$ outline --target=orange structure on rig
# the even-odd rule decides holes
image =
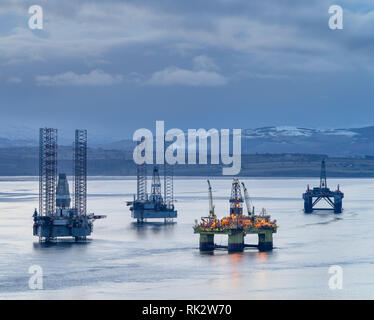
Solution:
[[[243,182],[242,183],[248,216],[243,214],[243,198],[240,186],[239,180],[234,178],[232,186],[232,190],[230,200],[230,215],[219,220],[215,214],[215,208],[213,204],[212,189],[208,179],[209,191],[209,216],[201,218],[201,222],[195,221],[194,232],[200,234],[200,251],[210,251],[215,249],[214,238],[214,234],[227,234],[229,238],[228,241],[228,251],[241,251],[245,248],[244,238],[246,234],[258,234],[259,242],[257,246],[261,251],[272,250],[273,246],[273,242],[272,233],[276,233],[277,229],[276,220],[271,221],[270,215],[267,215],[265,209],[258,215],[255,214],[254,207],[251,206],[248,193]]]
[[[206,229],[219,229],[241,227],[245,229],[251,227],[258,228],[263,228],[270,227],[268,228],[276,227],[276,221],[271,221],[269,216],[264,215],[256,216],[251,216],[237,215],[232,214],[228,217],[224,217],[221,219],[206,219],[202,218],[200,225],[201,228]]]

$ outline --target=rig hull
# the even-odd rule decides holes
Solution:
[[[87,228],[70,228],[66,226],[55,226],[51,225],[53,226],[35,226],[34,229],[34,236],[37,236],[41,238],[49,239],[63,237],[85,237],[91,235],[92,231],[92,226],[91,226]]]
[[[336,214],[342,213],[342,201],[344,197],[344,193],[339,190],[335,191],[332,191],[328,188],[320,188],[316,187],[311,190],[307,190],[302,196],[304,201],[304,213],[311,213],[315,210],[332,210]],[[330,206],[330,208],[317,208],[316,205],[323,198]]]
[[[60,217],[56,216],[35,216],[34,219],[33,231],[33,235],[39,237],[39,239],[48,241],[54,239],[65,237],[84,238],[91,235],[93,231],[93,220],[98,219],[106,217],[104,216],[87,215],[89,216]]]
[[[177,218],[177,211],[173,210],[167,210],[159,211],[150,209],[146,210],[143,210],[139,209],[137,210],[133,210],[131,213],[131,217],[139,220],[148,219],[155,219],[162,218],[166,219],[173,218]]]
[[[174,206],[168,207],[166,205],[162,204],[149,200],[143,201],[136,200],[132,202],[127,202],[127,205],[130,206],[131,216],[132,218],[137,219],[137,221],[141,222],[147,219],[170,219],[177,218],[177,212],[174,208]]]

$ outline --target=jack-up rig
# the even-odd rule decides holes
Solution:
[[[171,165],[165,164],[164,167],[164,197],[162,197],[162,190],[158,167],[156,165],[153,169],[153,172],[151,188],[151,194],[147,194],[147,171],[146,164],[142,164],[137,166],[137,194],[133,201],[126,202],[128,207],[130,205],[131,217],[137,220],[138,223],[142,223],[147,219],[164,219],[165,222],[171,221],[172,223],[173,218],[177,218],[177,212],[174,207],[173,182],[173,169]]]
[[[200,251],[212,251],[217,248],[227,248],[229,252],[239,252],[243,251],[245,247],[256,247],[261,251],[268,251],[273,249],[273,238],[272,234],[277,232],[276,220],[272,221],[270,215],[267,215],[265,209],[258,215],[256,215],[254,207],[251,207],[251,203],[247,190],[243,182],[242,184],[244,191],[244,196],[247,209],[247,215],[243,215],[243,200],[240,183],[238,179],[234,178],[232,185],[231,197],[229,201],[230,203],[230,216],[218,219],[215,213],[215,208],[213,203],[212,188],[208,179],[209,193],[209,217],[202,217],[200,223],[195,219],[194,234],[200,234]],[[214,234],[228,234],[228,247],[214,244]],[[247,234],[258,234],[258,245],[250,245],[244,243],[244,238]]]
[[[315,210],[333,210],[335,214],[342,213],[342,200],[344,197],[344,193],[341,192],[338,184],[336,191],[331,191],[327,186],[326,171],[326,167],[325,160],[322,160],[321,167],[320,182],[320,186],[310,189],[308,184],[305,194],[303,192],[304,206],[304,213],[311,213]],[[329,206],[329,208],[317,208],[315,207],[321,199],[325,200]]]
[[[73,237],[77,240],[85,239],[93,232],[93,220],[105,218],[107,216],[101,215],[87,214],[87,130],[75,130],[75,142],[73,146],[74,156],[73,162],[74,168],[74,204],[71,208],[71,200],[67,178],[65,173],[59,174],[57,187],[56,188],[57,174],[57,129],[47,128],[41,128],[40,133],[39,162],[39,213],[36,208],[33,217],[34,222],[33,229],[33,235],[38,236],[40,241],[50,241],[59,237]]]

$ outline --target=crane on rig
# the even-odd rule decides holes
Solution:
[[[242,181],[242,184],[244,192],[244,196],[247,209],[248,215],[249,216],[254,215],[254,208],[251,203],[249,195],[246,187],[245,186],[245,185]]]
[[[215,207],[213,203],[212,189],[211,187],[210,180],[207,180],[209,188],[208,190],[209,196],[209,218],[214,219],[216,219],[217,218],[215,214]]]

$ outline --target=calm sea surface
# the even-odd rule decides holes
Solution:
[[[325,210],[305,216],[301,196],[308,183],[315,185],[319,183],[318,179],[244,179],[255,207],[259,210],[264,207],[279,224],[278,233],[274,235],[274,251],[267,253],[260,253],[254,248],[239,254],[229,254],[224,250],[217,250],[213,255],[201,254],[198,249],[198,235],[193,234],[194,220],[208,214],[207,184],[204,178],[175,178],[175,189],[176,206],[179,216],[176,224],[151,223],[138,226],[132,220],[126,204],[136,190],[136,181],[132,178],[90,178],[88,188],[89,193],[88,202],[89,211],[107,215],[107,219],[95,221],[93,236],[85,244],[65,241],[47,245],[39,243],[37,238],[32,236],[32,216],[34,208],[38,206],[38,180],[34,178],[11,178],[1,177],[0,182],[0,298],[5,299],[289,299],[374,299],[374,179],[329,179],[328,184],[333,190],[338,183],[345,194],[343,202],[344,212],[339,216]],[[228,215],[231,179],[211,179],[217,216]],[[43,268],[43,290],[30,290],[28,284],[30,276],[29,267],[37,264]],[[343,268],[343,290],[333,290],[329,288],[329,268],[332,264]],[[228,237],[216,236],[215,243],[225,245]],[[245,243],[257,243],[256,235],[248,235]]]

